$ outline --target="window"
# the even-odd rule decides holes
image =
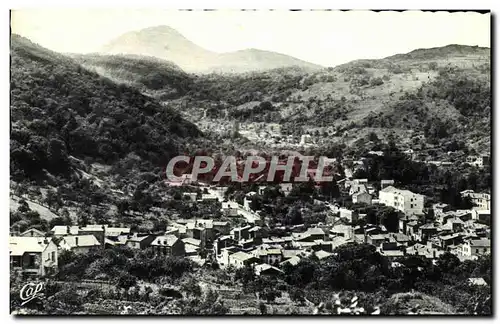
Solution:
[[[34,255],[29,255],[28,264],[28,268],[35,268],[36,266],[36,256]]]
[[[55,261],[55,252],[51,252],[51,260],[54,261]]]
[[[476,253],[479,253],[479,249],[476,249]]]

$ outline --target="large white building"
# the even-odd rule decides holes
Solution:
[[[461,196],[464,198],[465,197],[469,197],[474,206],[472,210],[490,210],[490,207],[491,195],[487,193],[477,193],[472,190],[466,190],[461,192]]]
[[[401,190],[391,186],[382,189],[379,193],[379,202],[387,206],[390,206],[405,213],[405,214],[412,215],[423,214],[424,202],[424,196],[419,194],[414,193],[408,190]]]

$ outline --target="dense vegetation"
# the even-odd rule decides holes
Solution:
[[[154,165],[165,165],[171,156],[176,154],[187,138],[199,136],[200,132],[194,125],[182,119],[179,114],[163,106],[134,89],[124,85],[118,85],[113,82],[83,68],[70,59],[42,48],[23,38],[14,35],[12,39],[11,62],[11,166],[13,178],[37,176],[46,170],[54,174],[65,174],[70,170],[69,156],[94,159],[106,163],[116,162],[132,153]]]
[[[143,91],[153,90],[154,91],[161,90],[160,97],[163,99],[175,98],[185,94],[194,87],[192,77],[183,71],[173,63],[151,57],[147,57],[131,55],[74,55],[75,60],[83,66],[87,68],[119,82],[127,83],[136,87]]]
[[[317,303],[322,302],[327,303],[330,296],[340,291],[353,291],[366,293],[362,301],[363,305],[370,311],[376,305],[382,304],[392,294],[414,290],[436,297],[456,308],[457,312],[491,314],[491,301],[487,297],[491,292],[491,288],[471,286],[466,280],[471,277],[482,277],[487,282],[491,282],[491,256],[485,256],[476,261],[470,261],[460,262],[454,255],[447,253],[440,256],[435,265],[429,260],[422,256],[407,256],[395,261],[400,263],[402,267],[392,267],[390,262],[376,251],[373,245],[351,243],[336,248],[333,255],[321,261],[314,257],[303,258],[297,266],[285,265],[283,278],[285,284],[281,284],[275,279],[271,281],[253,276],[250,269],[237,270],[237,277],[250,291],[261,291],[266,287],[271,290],[287,290],[293,293],[297,301],[307,299]],[[398,311],[393,305],[389,304],[382,310],[384,314],[393,314]]]
[[[470,208],[470,203],[460,197],[460,192],[464,190],[469,189],[480,192],[489,192],[492,186],[491,166],[487,166],[482,169],[460,164],[450,166],[445,168],[434,165],[412,160],[408,156],[397,149],[393,144],[392,149],[385,150],[383,156],[369,155],[364,161],[364,166],[356,170],[354,174],[354,178],[366,178],[370,181],[379,181],[385,179],[394,179],[398,188],[405,188],[418,193],[425,195],[431,199],[427,200],[429,204],[440,201],[451,205],[460,209]]]
[[[414,93],[405,93],[392,105],[391,109],[376,114],[372,113],[364,119],[364,125],[368,127],[412,128],[417,131],[423,131],[428,143],[435,144],[452,140],[467,140],[471,130],[478,133],[484,138],[489,138],[491,131],[490,125],[491,115],[491,94],[489,74],[478,72],[474,73],[456,68],[447,67],[440,69],[437,77],[434,81],[424,84]]]
[[[434,263],[422,256],[405,256],[391,262],[379,254],[372,245],[351,243],[336,248],[331,256],[321,260],[313,256],[305,257],[294,267],[288,264],[283,267],[284,273],[274,276],[256,276],[250,267],[235,269],[231,267],[221,270],[214,261],[203,267],[197,266],[187,259],[155,256],[148,251],[136,251],[125,248],[119,248],[95,251],[83,256],[77,256],[70,252],[61,253],[59,260],[61,268],[56,281],[48,280],[45,290],[45,298],[29,304],[27,308],[51,314],[73,314],[81,312],[115,314],[123,310],[124,305],[132,306],[130,314],[182,314],[186,315],[225,314],[230,310],[225,306],[226,299],[221,299],[217,291],[209,287],[215,284],[228,286],[253,299],[258,299],[260,303],[251,302],[264,314],[277,299],[286,296],[298,307],[308,304],[319,305],[333,314],[335,300],[349,296],[351,291],[360,296],[359,305],[369,314],[379,307],[382,314],[407,314],[411,309],[405,309],[400,300],[393,301],[394,294],[411,291],[415,298],[422,298],[421,293],[438,298],[448,305],[447,314],[491,314],[491,256],[487,254],[475,261],[460,262],[453,254],[445,253]],[[11,274],[13,309],[17,309],[18,294],[23,282],[21,277]],[[81,279],[100,279],[96,284],[83,285],[78,294],[71,292]],[[468,283],[468,278],[483,278],[490,286],[475,286]],[[430,305],[430,310],[439,311],[434,305]],[[65,282],[70,279],[74,280],[72,284]]]

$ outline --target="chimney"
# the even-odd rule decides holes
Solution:
[[[78,246],[78,237],[75,237],[75,245]]]

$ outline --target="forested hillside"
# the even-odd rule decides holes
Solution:
[[[63,174],[69,172],[70,167],[69,156],[83,159],[89,158],[99,162],[108,164],[116,162],[130,154],[138,155],[143,161],[159,166],[165,165],[171,156],[176,155],[188,138],[202,135],[196,126],[182,119],[178,113],[163,106],[158,102],[142,94],[139,90],[122,84],[118,85],[112,81],[87,70],[69,58],[45,49],[24,38],[13,35],[11,41],[11,163],[13,177],[36,177],[46,170],[53,174]]]
[[[491,91],[490,86],[490,49],[471,46],[449,45],[443,47],[427,49],[419,49],[406,54],[398,54],[381,60],[360,60],[314,72],[292,67],[232,75],[209,74],[203,75],[184,74],[167,62],[159,60],[141,59],[142,64],[132,67],[127,59],[121,60],[116,57],[103,57],[81,56],[82,60],[89,66],[99,67],[104,75],[115,75],[119,81],[138,86],[143,91],[163,101],[167,101],[169,106],[182,112],[183,116],[196,123],[206,121],[224,125],[237,121],[242,123],[263,122],[279,124],[282,133],[298,136],[304,133],[330,135],[329,140],[354,145],[369,133],[374,133],[386,140],[389,133],[396,137],[396,141],[407,148],[418,142],[424,144],[423,150],[435,147],[443,152],[452,143],[477,152],[489,150],[490,144]],[[147,66],[148,72],[141,73],[139,66]],[[135,72],[121,73],[126,70]]]

